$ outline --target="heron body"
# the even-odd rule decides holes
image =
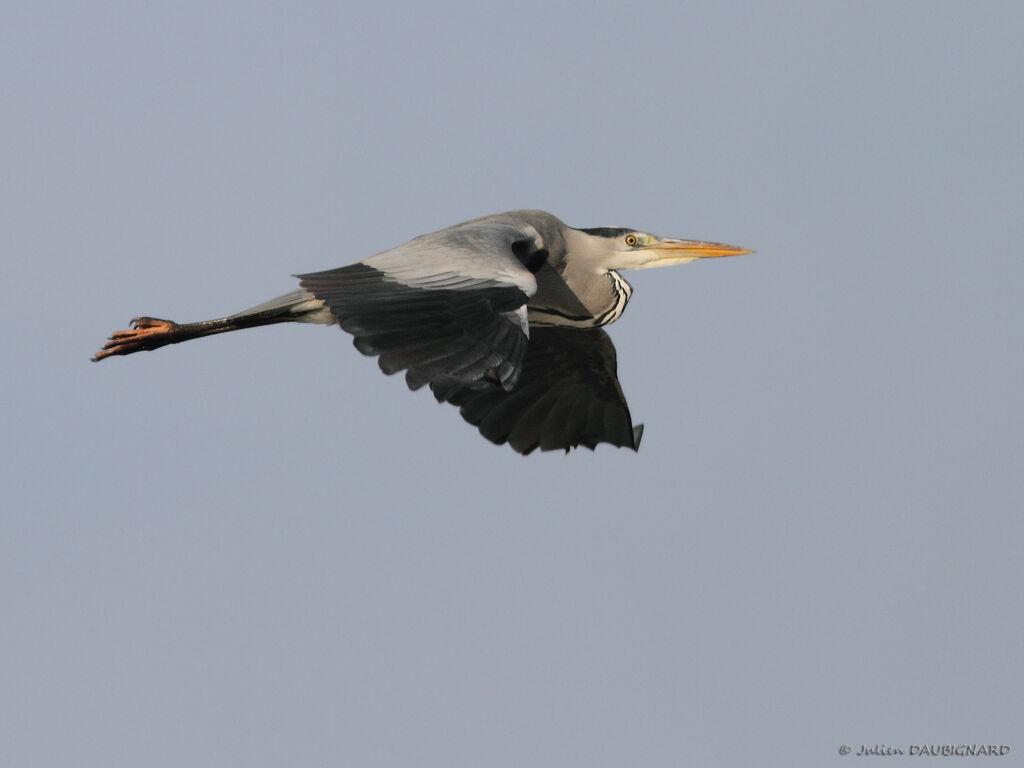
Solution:
[[[601,327],[615,321],[623,312],[633,291],[618,271],[676,264],[700,258],[750,253],[745,249],[716,243],[662,238],[626,228],[573,229],[544,211],[522,210],[486,216],[420,236],[404,244],[340,268],[298,276],[300,288],[249,310],[214,320],[185,324],[145,317],[135,318],[131,330],[116,332],[93,360],[150,349],[208,335],[281,322],[335,323],[352,335],[358,351],[377,357],[380,368],[389,375],[403,370],[412,390],[429,385],[438,401],[450,402],[493,443],[507,443],[520,453],[605,444],[638,449],[643,426],[634,427],[617,377],[614,345]]]

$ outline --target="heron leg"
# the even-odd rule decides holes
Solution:
[[[129,330],[117,331],[110,336],[108,342],[91,360],[99,361],[115,355],[125,355],[144,350],[151,350],[192,339],[238,330],[285,322],[306,322],[327,323],[334,322],[334,317],[324,310],[323,303],[307,292],[299,289],[239,313],[215,319],[189,323],[181,323],[145,316],[133,318]]]

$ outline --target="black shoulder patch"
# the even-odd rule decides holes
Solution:
[[[512,244],[511,249],[516,257],[530,272],[535,274],[547,261],[550,253],[545,249],[537,249],[532,240],[518,240]]]

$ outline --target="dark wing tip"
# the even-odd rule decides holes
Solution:
[[[507,444],[516,452],[527,455],[537,450],[543,452],[583,447],[594,450],[599,443],[638,450],[644,425],[633,426],[627,405],[615,372],[614,348],[604,331],[563,328],[533,327],[522,372],[517,386],[508,392],[495,385],[477,391],[458,382],[435,381],[430,384],[437,400],[449,402],[458,407],[463,418],[476,427],[485,438],[496,444]]]

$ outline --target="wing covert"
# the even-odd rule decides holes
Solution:
[[[512,389],[518,379],[526,353],[529,332],[525,305],[538,288],[534,276],[520,259],[544,248],[539,235],[530,225],[513,221],[507,215],[490,217],[429,234],[346,267],[298,276],[302,287],[324,302],[342,328],[355,336],[354,345],[364,354],[377,356],[380,368],[388,375],[405,369],[407,384],[414,390],[428,383],[484,388],[499,383],[501,389]]]

